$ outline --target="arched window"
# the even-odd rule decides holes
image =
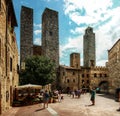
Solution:
[[[69,81],[71,80],[67,79],[67,83],[71,82]]]

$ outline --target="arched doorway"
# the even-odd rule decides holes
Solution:
[[[101,81],[99,84],[100,91],[104,93],[108,93],[109,84],[108,81]]]

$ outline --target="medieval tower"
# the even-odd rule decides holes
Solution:
[[[33,9],[23,6],[22,5],[21,14],[21,26],[20,31],[21,29],[20,38],[20,60],[21,66],[23,62],[24,64],[24,60],[29,56],[32,56],[33,54]]]
[[[70,66],[76,68],[80,68],[80,53],[74,53],[70,54]]]
[[[93,28],[89,27],[85,30],[85,33],[83,43],[83,47],[84,45],[83,49],[84,59],[83,57],[84,61],[84,67],[91,67],[92,65],[92,67],[96,66],[96,60],[95,45],[95,33],[93,33]]]
[[[57,69],[59,65],[59,31],[58,16],[58,12],[50,9],[46,8],[43,13],[42,16],[42,55],[43,55],[49,58],[55,62],[56,66]]]

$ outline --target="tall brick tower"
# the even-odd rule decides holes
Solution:
[[[59,64],[59,31],[58,16],[58,12],[50,9],[46,8],[43,13],[42,16],[42,54],[47,57],[54,61],[56,64],[56,68],[58,68]]]
[[[22,5],[21,14],[21,25],[20,32],[21,30],[20,37],[20,65],[21,63],[21,66],[24,61],[28,56],[32,56],[33,54],[33,9],[23,6]]]
[[[80,54],[78,53],[73,53],[71,54],[70,55],[70,66],[76,68],[80,68]]]
[[[95,45],[95,33],[93,33],[93,28],[89,27],[85,30],[85,33],[83,43],[84,47],[83,51],[84,57],[84,67],[89,67],[93,66],[93,68],[96,64],[96,60]]]

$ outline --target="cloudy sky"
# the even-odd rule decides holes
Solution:
[[[97,66],[104,66],[106,61],[108,60],[108,52],[107,52],[115,43],[120,37],[120,14],[119,16],[120,8],[120,0],[13,0],[14,7],[18,24],[18,27],[15,28],[17,38],[18,46],[19,48],[20,40],[20,17],[21,5],[26,6],[34,9],[34,44],[39,45],[41,45],[41,17],[44,10],[47,7],[51,9],[55,10],[59,12],[59,33],[60,53],[60,64],[63,64],[69,66],[70,63],[69,58],[70,60],[70,55],[73,51],[74,52],[80,53],[81,61],[81,65],[83,65],[83,37],[85,30],[88,26],[92,27],[94,31],[96,39],[96,61]]]

